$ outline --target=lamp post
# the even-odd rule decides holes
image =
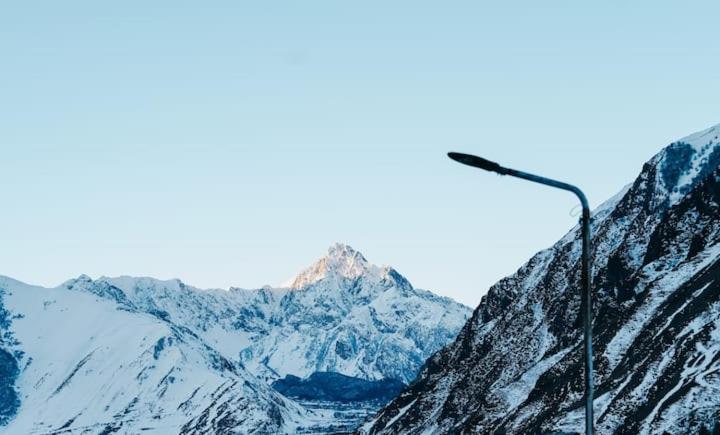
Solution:
[[[580,201],[582,206],[582,262],[581,281],[582,285],[581,302],[581,309],[584,333],[584,351],[585,391],[585,431],[587,435],[592,435],[594,431],[593,404],[594,383],[593,385],[592,318],[591,281],[590,268],[590,211],[587,199],[583,192],[576,186],[562,182],[528,173],[504,167],[496,163],[477,156],[461,153],[451,152],[447,155],[452,159],[460,163],[502,175],[507,175],[564,190],[574,193]]]

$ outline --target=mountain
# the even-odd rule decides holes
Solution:
[[[226,355],[238,360],[252,372],[268,380],[276,380],[287,375],[306,377],[315,372],[333,372],[369,380],[390,378],[408,382],[414,378],[419,368],[429,356],[454,338],[470,314],[469,308],[448,299],[414,287],[392,267],[371,265],[360,253],[345,245],[335,244],[329,248],[328,254],[299,275],[290,288],[248,290],[233,288],[229,290],[201,290],[187,285],[178,280],[162,281],[149,278],[101,278],[94,281],[85,275],[65,283],[63,288],[91,293],[112,300],[127,309],[146,313],[189,329]]]
[[[315,372],[335,372],[368,380],[397,379],[407,383],[416,377],[417,371],[427,358],[452,340],[470,315],[468,308],[449,299],[415,288],[392,267],[380,267],[369,264],[360,253],[345,245],[335,245],[329,249],[328,255],[299,275],[290,291],[285,294],[271,320],[272,328],[267,328],[268,338],[254,343],[243,352],[242,358],[248,364],[258,362],[280,376],[289,374],[305,377]]]
[[[308,404],[306,393],[302,404],[279,393],[269,384],[289,375],[314,381],[350,377],[346,385],[367,392],[368,385],[396,392],[398,383],[412,380],[425,359],[452,340],[470,315],[469,308],[414,287],[393,268],[373,266],[353,248],[338,244],[331,247],[327,255],[299,276],[291,288],[200,290],[176,280],[125,277],[92,279],[84,275],[53,288],[34,287],[5,277],[0,277],[0,422],[0,433],[198,433],[314,433],[322,431],[340,417],[331,407]],[[379,403],[349,408],[350,424],[378,408]]]
[[[674,142],[646,163],[636,181],[592,213],[592,251],[594,304],[595,406],[597,434],[709,433],[720,421],[720,132],[719,125]],[[582,336],[579,309],[580,233],[577,227],[550,248],[537,254],[514,274],[493,285],[454,342],[428,360],[412,385],[362,427],[361,434],[479,433],[477,434],[583,432]]]

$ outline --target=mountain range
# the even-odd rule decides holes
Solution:
[[[126,277],[90,279],[87,275],[72,279],[53,289],[34,286],[0,276],[0,419],[0,432],[9,434],[92,433],[318,433],[333,425],[340,414],[330,406],[307,406],[314,392],[320,402],[335,397],[346,401],[373,399],[374,407],[358,404],[363,413],[351,413],[356,419],[367,415],[409,383],[427,358],[452,340],[469,317],[470,309],[451,300],[414,287],[393,268],[374,266],[348,245],[336,244],[330,248],[327,255],[298,276],[290,288],[200,290],[177,280]],[[272,388],[289,379],[323,387],[306,389],[301,403]],[[354,395],[328,396],[334,381],[357,390]]]

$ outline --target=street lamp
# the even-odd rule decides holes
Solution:
[[[587,199],[583,192],[576,186],[528,173],[504,167],[496,163],[477,156],[461,153],[451,152],[447,155],[452,159],[463,164],[475,167],[502,175],[508,175],[568,191],[574,193],[580,200],[582,207],[582,263],[581,280],[582,284],[581,309],[583,321],[584,337],[585,402],[586,434],[592,435],[594,430],[593,407],[593,393],[594,387],[593,378],[592,339],[592,312],[591,289],[590,260],[590,211]]]

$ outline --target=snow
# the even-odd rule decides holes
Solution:
[[[715,261],[720,254],[720,243],[707,249],[707,250],[693,261],[685,263],[677,270],[672,273],[665,274],[657,281],[653,283],[647,300],[619,330],[608,344],[603,355],[609,362],[608,372],[612,371],[623,358],[631,345],[644,326],[652,318],[651,314],[681,285],[685,282],[687,276],[691,276]],[[650,263],[646,268],[649,276],[654,268],[654,264]]]
[[[497,394],[505,400],[508,410],[513,410],[525,401],[535,386],[540,376],[560,361],[572,348],[567,348],[538,362],[525,371],[518,380],[504,387],[499,389]]]

